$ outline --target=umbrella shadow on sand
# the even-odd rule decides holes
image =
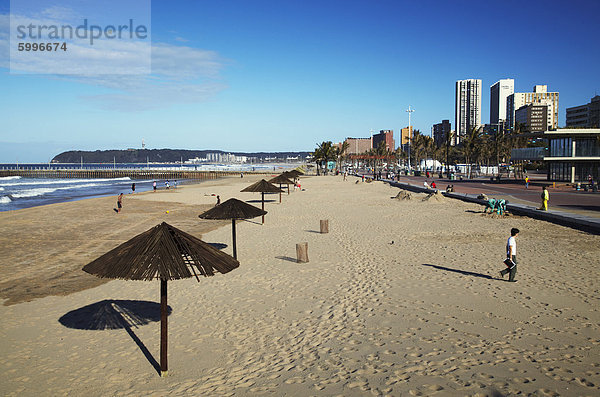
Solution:
[[[211,246],[216,249],[221,250],[222,250],[228,247],[228,245],[224,243],[207,243]]]
[[[134,328],[154,322],[159,322],[161,319],[160,304],[155,302],[134,300],[103,300],[98,302],[73,310],[60,317],[58,321],[64,326],[68,328],[84,330],[92,330],[125,329],[130,336],[156,371],[160,374],[160,365],[144,344],[134,332],[132,328]],[[167,310],[170,315],[172,311],[170,305]]]

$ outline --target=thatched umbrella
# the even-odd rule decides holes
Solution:
[[[161,339],[160,362],[161,376],[166,376],[168,371],[167,360],[167,317],[168,313],[167,298],[167,281],[193,277],[200,281],[197,273],[204,276],[213,276],[215,272],[226,273],[238,267],[240,263],[230,256],[195,237],[164,222],[122,244],[83,267],[84,271],[102,278],[107,278],[131,280],[152,280],[156,278],[161,279]]]
[[[267,212],[256,207],[234,198],[232,198],[216,206],[200,215],[198,217],[205,219],[232,219],[233,258],[237,259],[236,240],[236,234],[235,221],[238,219],[251,219],[260,216],[264,216]]]
[[[288,179],[289,178],[282,174],[278,176],[269,180],[270,183],[276,184],[278,183],[281,191],[281,185],[285,184],[287,185],[288,193],[289,195],[289,186],[290,184],[294,184],[294,182]],[[280,193],[279,197],[280,199],[280,204],[281,202],[281,192]]]
[[[282,174],[292,178],[296,178],[303,174],[303,172],[302,172],[297,169],[293,169],[295,170],[287,171],[283,172]]]
[[[262,209],[264,212],[264,193],[278,192],[281,193],[281,189],[274,185],[268,182],[264,178],[262,180],[251,185],[240,191],[243,192],[258,192],[262,193]],[[262,217],[262,222],[264,225],[264,214]]]

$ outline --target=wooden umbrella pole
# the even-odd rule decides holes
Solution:
[[[280,193],[279,191],[280,195],[279,199],[280,197],[280,204],[282,199],[281,193],[282,195],[281,184],[279,184]]]
[[[264,192],[261,192],[262,196],[262,209],[264,212]],[[262,224],[264,224],[264,215],[262,215]]]
[[[232,232],[233,250],[233,258],[236,259],[237,259],[236,239],[236,230],[235,219],[232,219]]]
[[[167,320],[168,313],[167,296],[167,279],[161,279],[161,337],[160,360],[161,376],[167,376],[168,371],[167,354],[167,333],[168,329]]]
[[[288,183],[287,185],[287,193],[289,196],[290,192],[290,188]]]

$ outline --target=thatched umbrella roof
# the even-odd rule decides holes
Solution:
[[[268,182],[264,178],[262,180],[251,185],[240,191],[243,192],[260,192],[262,197],[262,209],[264,212],[264,193],[273,193],[277,192],[281,194],[282,190],[276,186]],[[264,214],[262,217],[262,222],[264,225]]]
[[[198,216],[204,219],[251,219],[266,214],[267,212],[260,209],[260,208],[253,206],[235,198],[232,198],[224,202]]]
[[[305,174],[297,169],[293,169],[295,170],[287,171],[283,172],[282,175],[283,175],[294,178],[299,177],[299,176]]]
[[[83,267],[84,271],[102,278],[107,278],[133,280],[152,280],[158,278],[164,280],[173,280],[192,277],[196,275],[195,267],[202,276],[213,276],[215,272],[226,273],[238,267],[240,262],[199,239],[164,222],[124,243]]]
[[[275,184],[285,184],[289,185],[290,184],[294,184],[294,182],[288,179],[288,177],[283,174],[281,174],[269,180],[268,182]]]
[[[264,178],[262,180],[251,185],[240,191],[243,192],[250,192],[271,193],[277,193],[281,191],[281,189],[271,183],[267,182]]]
[[[168,313],[167,296],[167,281],[195,276],[199,280],[195,267],[201,275],[212,276],[215,272],[226,273],[238,267],[240,263],[235,259],[193,236],[164,222],[124,243],[83,267],[84,271],[102,278],[111,278],[131,280],[151,280],[159,277],[161,281],[160,293],[161,297],[161,329],[160,372],[162,376],[167,376],[167,317]]]
[[[232,219],[233,258],[237,259],[236,238],[235,219],[251,219],[260,216],[264,216],[267,212],[235,198],[232,198],[216,206],[200,215],[198,217],[205,219]]]
[[[287,190],[288,196],[290,192],[289,187],[290,184],[294,184],[295,183],[287,178],[284,174],[281,174],[269,180],[270,183],[277,184],[278,182],[280,189],[282,184],[286,184],[287,186]],[[279,195],[280,202],[281,204],[281,191]]]

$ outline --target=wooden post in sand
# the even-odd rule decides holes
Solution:
[[[320,220],[320,233],[322,234],[329,233],[329,225],[328,220]]]
[[[300,243],[296,244],[297,262],[298,263],[305,263],[309,262],[308,255],[308,244],[309,243],[305,242],[304,243]]]

